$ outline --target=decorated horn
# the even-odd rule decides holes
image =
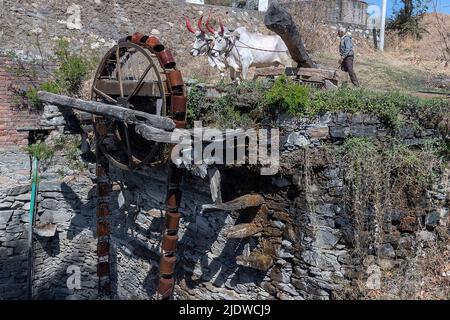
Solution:
[[[195,33],[195,31],[191,25],[190,21],[185,15],[184,18],[186,22],[186,27],[191,33]]]
[[[210,33],[214,34],[215,32],[214,28],[209,25],[210,15],[209,16],[207,20],[205,25],[207,29]]]
[[[223,35],[225,31],[224,26],[221,20],[219,18],[219,22],[221,31],[220,31]]]
[[[202,33],[206,33],[205,32],[202,28],[202,23],[203,17],[202,15],[198,21],[197,26],[198,24],[198,28]]]

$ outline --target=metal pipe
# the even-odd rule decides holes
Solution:
[[[28,256],[27,289],[27,296],[29,300],[33,300],[33,238],[33,228],[35,216],[36,201],[38,173],[38,161],[37,157],[33,156],[32,169],[32,186],[30,203],[29,216],[29,222],[28,245]]]

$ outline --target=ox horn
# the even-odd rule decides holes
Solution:
[[[205,32],[202,28],[202,23],[203,17],[202,15],[198,21],[197,26],[198,24],[198,28],[202,33],[206,33]]]
[[[221,34],[224,34],[225,31],[223,23],[219,18],[219,22],[221,31],[220,30]]]
[[[189,19],[185,16],[184,17],[186,23],[186,27],[191,33],[195,33],[195,31],[192,26]]]
[[[210,14],[207,20],[205,25],[207,29],[210,33],[214,34],[215,32],[214,28],[209,25],[210,17],[211,16]]]

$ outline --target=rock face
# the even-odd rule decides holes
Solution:
[[[444,173],[419,202],[427,209],[422,212],[393,207],[378,225],[371,210],[364,211],[364,225],[360,226],[342,196],[346,187],[341,166],[321,155],[324,141],[341,143],[343,138],[334,134],[336,128],[349,128],[349,132],[379,136],[385,129],[378,119],[365,115],[326,114],[307,124],[300,119],[285,119],[280,125],[284,142],[294,133],[297,140],[307,141],[306,145],[281,144],[280,173],[270,178],[240,168],[228,169],[221,177],[223,204],[218,206],[210,205],[206,211],[202,205],[212,203],[208,179],[187,174],[183,183],[182,212],[177,257],[175,297],[179,299],[334,299],[348,297],[357,290],[376,290],[384,276],[405,265],[418,248],[432,247],[439,239],[448,239],[449,172]],[[95,213],[96,199],[94,166],[90,163],[85,171],[72,171],[64,155],[57,153],[51,161],[41,165],[35,245],[35,299],[97,299]],[[164,226],[163,204],[166,190],[166,173],[164,167],[153,167],[143,176],[121,171],[111,166],[112,180],[121,182],[113,185],[110,201],[112,214],[111,239],[113,294],[117,299],[147,299],[155,297],[155,281],[158,273],[161,231]],[[30,185],[24,170],[29,162],[28,154],[18,151],[0,154],[0,168],[9,177],[0,186],[0,298],[5,299],[20,299],[26,296],[27,238]],[[73,268],[79,268],[81,273],[81,289],[69,288],[67,282]],[[371,246],[359,245],[376,238]],[[436,133],[422,139],[439,138]],[[71,174],[61,174],[61,170],[71,170]],[[414,139],[405,134],[404,141]]]

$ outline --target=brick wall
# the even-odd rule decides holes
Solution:
[[[15,149],[25,146],[28,142],[28,131],[21,131],[18,129],[25,128],[36,127],[38,115],[28,110],[22,110],[14,106],[13,102],[13,98],[15,94],[13,88],[22,85],[29,80],[25,77],[20,77],[11,72],[10,68],[13,64],[11,60],[5,56],[0,56],[0,151]]]

